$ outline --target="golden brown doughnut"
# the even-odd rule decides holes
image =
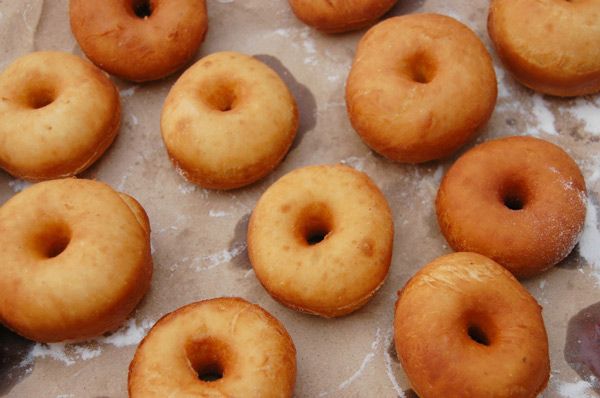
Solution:
[[[265,176],[279,164],[291,146],[298,128],[298,112],[295,100],[286,85],[272,69],[251,56],[233,52],[219,52],[203,58],[187,70],[177,81],[167,96],[162,110],[161,123],[162,137],[169,155],[176,168],[185,178],[204,187],[216,189],[231,189],[247,185]]]
[[[600,57],[597,52],[600,45],[600,0],[575,1],[565,0],[491,0],[488,19],[488,32],[503,64],[516,80],[528,87],[546,94],[558,96],[575,96],[595,93],[600,90]]]
[[[550,368],[548,341],[541,308],[536,301],[507,270],[488,258],[474,253],[454,253],[440,257],[427,265],[411,278],[399,294],[395,309],[394,332],[396,350],[403,369],[412,388],[420,398],[473,398],[492,397],[535,398],[545,387],[549,378]]]
[[[397,0],[289,0],[289,3],[296,17],[309,26],[328,33],[339,33],[359,29],[370,25],[374,23],[396,4]]]
[[[447,157],[473,138],[487,124],[495,105],[497,94],[496,76],[490,56],[480,39],[466,26],[451,17],[434,14],[412,14],[385,20],[372,27],[359,42],[346,86],[346,104],[351,124],[364,142],[377,152],[394,161],[413,163],[418,163]]]
[[[487,142],[468,151],[458,159],[445,175],[439,188],[435,204],[438,222],[442,233],[453,250],[478,252],[501,264],[518,277],[525,277],[539,273],[551,267],[566,257],[576,244],[583,230],[587,204],[587,193],[584,179],[577,165],[569,155],[559,147],[547,141],[530,137],[508,137]]]
[[[92,338],[117,327],[133,310],[148,289],[152,273],[152,261],[150,249],[150,227],[146,213],[140,204],[129,196],[115,191],[103,182],[79,179],[60,179],[38,183],[20,192],[0,207],[0,247],[2,251],[0,258],[0,322],[26,338],[40,342],[54,342]]]
[[[251,215],[248,231],[248,250],[250,259],[257,277],[266,290],[279,302],[296,310],[328,317],[344,315],[356,310],[368,302],[382,284],[387,274],[391,260],[394,230],[392,214],[387,201],[379,189],[367,175],[344,165],[321,165],[301,168],[289,173],[277,181],[263,193]]]
[[[296,351],[292,340],[282,324],[262,308],[239,298],[217,298],[187,305],[165,316],[157,322],[139,346],[129,368],[128,388],[130,398],[150,398],[233,397],[256,398],[288,398],[292,396],[296,374]]]
[[[98,66],[108,72],[124,79],[141,82],[162,78],[178,70],[194,57],[208,30],[206,0],[69,0],[69,17],[72,32],[85,55]]]
[[[105,74],[85,59],[72,54],[53,51],[29,53],[10,64],[0,75],[0,167],[15,177],[28,180],[44,180],[72,176],[83,172],[101,156],[113,141],[119,130],[121,118],[121,103],[118,91]]]

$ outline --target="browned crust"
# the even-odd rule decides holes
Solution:
[[[289,3],[294,13],[301,21],[310,26],[326,33],[340,33],[359,29],[373,24],[396,4],[397,0],[346,0],[342,1],[336,0],[289,0]]]
[[[109,0],[98,2],[91,0],[71,0],[69,4],[69,15],[71,30],[86,56],[98,66],[108,72],[124,79],[141,82],[159,79],[178,70],[194,57],[208,30],[208,20],[205,0],[153,0],[151,4],[153,11],[148,18],[140,18],[134,14],[132,0]]]
[[[559,147],[547,141],[530,137],[510,137],[487,142],[472,149],[460,157],[445,175],[439,188],[435,204],[438,223],[442,233],[454,251],[472,251],[488,256],[505,267],[518,277],[526,277],[540,273],[564,259],[571,251],[577,242],[583,230],[587,204],[585,181],[577,165],[569,155]],[[511,196],[522,202],[522,209],[512,210],[505,203],[505,199],[512,200]]]

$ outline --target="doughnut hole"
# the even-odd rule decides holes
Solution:
[[[297,220],[295,228],[297,237],[301,244],[311,246],[319,244],[327,238],[333,229],[333,217],[331,211],[328,206],[322,203],[313,203],[302,210]]]
[[[222,112],[228,112],[235,108],[238,102],[239,96],[233,83],[228,82],[218,81],[216,82],[212,82],[204,87],[201,92],[201,96],[205,104],[211,109]]]
[[[468,312],[465,318],[465,329],[468,339],[475,344],[483,346],[491,346],[496,339],[496,329],[493,323],[489,317],[479,312]]]
[[[150,0],[134,0],[131,5],[131,10],[136,17],[141,19],[145,19],[151,16],[153,12],[154,8],[153,2]]]
[[[51,87],[42,85],[38,85],[40,86],[30,88],[26,90],[25,96],[25,100],[26,106],[32,109],[40,109],[45,107],[51,104],[55,101],[57,95],[55,90]]]
[[[498,199],[508,210],[517,211],[524,209],[530,201],[530,194],[524,183],[518,180],[510,180],[500,186],[498,193]]]
[[[39,257],[43,259],[51,259],[59,256],[66,250],[70,243],[72,238],[72,231],[66,223],[60,222],[49,222],[41,225],[35,233],[33,233],[30,240],[34,253]]]
[[[435,78],[437,71],[437,62],[428,52],[418,52],[402,61],[400,68],[400,73],[407,78],[415,83],[424,84],[430,83]]]
[[[198,340],[190,339],[185,345],[185,350],[187,358],[191,367],[201,382],[213,382],[221,379],[226,376],[228,363],[230,363],[232,354],[229,345],[218,339],[213,337],[209,337]]]

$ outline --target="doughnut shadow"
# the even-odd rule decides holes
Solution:
[[[315,97],[308,87],[298,82],[290,72],[281,62],[278,58],[267,54],[252,55],[268,66],[276,72],[288,87],[294,98],[297,104],[299,115],[299,123],[297,133],[294,141],[288,153],[295,149],[301,142],[305,133],[313,129],[316,125],[316,113],[317,109]]]

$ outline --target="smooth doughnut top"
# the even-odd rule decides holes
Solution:
[[[72,32],[85,55],[95,64],[108,72],[124,79],[140,82],[159,79],[173,73],[194,57],[208,30],[206,0],[69,0],[69,17]]]
[[[549,378],[550,367],[548,341],[540,307],[536,301],[518,281],[500,265],[485,257],[474,253],[453,253],[439,258],[428,264],[412,277],[400,293],[395,309],[394,330],[396,350],[403,369],[414,391],[422,398],[438,397],[459,398],[503,397],[522,398],[535,398],[545,387]]]
[[[412,163],[424,162],[449,156],[471,139],[487,124],[495,105],[497,93],[497,86],[494,68],[489,54],[480,39],[468,27],[451,17],[434,14],[412,14],[384,20],[371,28],[359,42],[353,64],[346,83],[346,100],[347,110],[353,127],[368,146],[391,160]]]
[[[504,65],[519,82],[533,89],[547,94],[559,96],[572,96],[590,94],[600,91],[600,58],[597,51],[600,46],[600,0],[580,0],[576,1],[562,0],[493,0],[490,5],[488,21],[488,32]]]
[[[128,388],[130,398],[172,398],[209,397],[282,398],[291,397],[295,386],[296,366],[296,351],[291,338],[282,324],[262,308],[239,298],[217,298],[187,305],[165,316],[157,322],[139,346],[129,368]],[[215,381],[202,380],[209,375],[223,376]]]
[[[370,25],[383,15],[395,5],[398,0],[289,0],[289,3],[295,15],[302,21],[308,25],[315,28],[328,33],[339,33],[358,29]]]
[[[148,288],[152,272],[152,263],[148,220],[142,207],[132,198],[118,193],[104,183],[80,179],[59,179],[36,184],[15,195],[0,208],[0,322],[23,336],[36,341],[51,342],[94,337],[118,326],[134,308]]]
[[[162,137],[170,157],[178,170],[188,179],[207,188],[230,189],[247,185],[265,176],[279,164],[292,144],[298,127],[298,112],[295,100],[282,79],[269,67],[251,56],[233,52],[220,52],[204,57],[185,72],[177,81],[167,96],[162,110],[161,123]]]
[[[297,310],[329,317],[347,314],[364,305],[373,295],[383,282],[390,266],[394,230],[392,214],[387,201],[379,189],[367,175],[344,165],[322,165],[306,167],[292,171],[277,181],[262,195],[253,211],[248,227],[248,253],[257,278],[270,294],[281,303]]]
[[[450,246],[456,251],[472,251],[488,256],[505,267],[519,278],[539,273],[561,261],[569,254],[577,242],[583,230],[587,204],[587,193],[584,179],[577,165],[569,155],[559,147],[545,140],[529,137],[509,137],[487,142],[472,149],[460,157],[445,175],[438,191],[435,205],[439,225]]]
[[[0,167],[15,177],[28,180],[42,180],[72,176],[81,173],[100,157],[113,141],[120,127],[121,115],[121,102],[117,89],[103,72],[86,60],[73,54],[53,51],[42,51],[28,54],[11,63],[0,75]]]

